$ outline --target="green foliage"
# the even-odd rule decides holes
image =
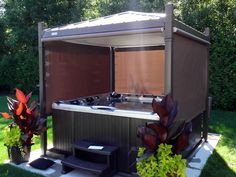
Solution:
[[[5,52],[6,49],[4,44],[5,42],[5,31],[4,33],[5,29],[5,26],[3,18],[2,19],[0,15],[0,45],[1,43],[0,48],[0,60],[2,55],[3,57],[3,55],[6,51]]]
[[[102,15],[109,15],[122,12],[129,10],[131,10],[127,7],[129,7],[129,1],[125,0],[113,1],[115,0],[102,0],[104,1],[100,2],[98,7],[99,11],[101,14]]]
[[[165,177],[169,175],[169,176],[173,177],[176,175],[179,177],[184,177],[187,175],[185,174],[186,168],[186,160],[182,159],[181,155],[174,154],[173,156],[172,150],[172,146],[170,145],[164,144],[160,144],[158,149],[156,153],[147,158],[144,159],[137,162],[137,171],[139,176],[144,177]],[[144,153],[145,149],[143,148],[139,148],[138,155],[138,157],[142,157]]]
[[[169,2],[175,3],[176,0],[171,0],[173,1],[169,0],[130,0],[129,3],[129,9],[131,10],[147,12],[164,12],[165,8],[165,5]]]
[[[1,56],[2,52],[1,53],[2,46],[0,46],[0,85],[0,90],[4,90],[13,92],[15,87],[17,87],[26,91],[30,90],[35,91],[38,80],[38,40],[37,23],[41,21],[45,22],[46,26],[53,26],[62,24],[66,24],[70,22],[72,17],[72,12],[76,13],[73,9],[75,8],[75,1],[66,0],[52,0],[48,1],[44,0],[40,1],[28,0],[17,1],[11,0],[4,0],[4,6],[5,10],[3,18],[4,20],[4,28],[3,33],[5,38],[2,38],[1,35],[2,29],[0,28],[0,40],[4,39],[5,47],[4,45],[4,56]],[[1,28],[1,20],[0,22],[0,26]]]
[[[143,156],[145,152],[145,148],[140,147],[139,146],[138,151],[137,157],[142,157]]]
[[[5,56],[0,61],[0,90],[10,91],[13,92],[15,88],[24,88],[24,90],[28,92],[32,90],[35,93],[37,90],[36,86],[38,83],[38,60],[35,56],[34,58],[32,53],[16,53],[18,54]]]
[[[3,141],[4,143],[7,147],[18,146],[21,144],[21,132],[18,126],[14,126],[12,127],[6,126],[8,127],[4,128],[4,137]]]
[[[171,0],[173,1],[167,0],[121,0],[117,1],[111,0],[86,0],[84,1],[77,1],[77,8],[81,18],[78,19],[83,19],[83,20],[104,16],[109,15],[126,11],[130,10],[133,11],[154,12],[164,12],[165,6],[166,3],[167,5],[167,2],[171,2],[175,3],[179,1],[175,0]]]
[[[28,92],[30,91],[34,91],[32,92],[37,93],[36,86],[38,83],[39,78],[38,77],[38,58],[33,56],[31,53],[25,53],[21,54],[17,54],[19,55],[15,57],[18,58],[18,64],[16,68],[15,69],[17,74],[16,77],[15,88],[24,88],[24,91]],[[26,84],[28,86],[25,88]],[[33,67],[33,71],[32,69]]]

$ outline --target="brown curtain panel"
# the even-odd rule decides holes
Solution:
[[[154,48],[150,49],[124,50],[116,50],[115,53],[115,91],[117,92],[137,94],[144,94],[163,95],[164,91],[164,49]]]
[[[172,67],[173,75],[172,82],[173,94],[173,98],[178,101],[179,107],[179,111],[177,115],[177,119],[191,120],[193,118],[204,111],[206,107],[207,93],[208,93],[207,88],[207,80],[208,74],[207,70],[208,58],[208,47],[207,45],[176,34],[174,35],[173,50],[173,63]]]
[[[52,42],[50,43],[46,43],[45,48],[45,66],[46,74],[45,72],[46,84],[46,109],[48,114],[51,113],[51,105],[53,101],[68,99],[72,99],[78,97],[85,96],[102,93],[105,93],[109,91],[109,67],[110,69],[109,60],[109,48],[89,46],[62,42]]]

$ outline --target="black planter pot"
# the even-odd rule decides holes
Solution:
[[[24,162],[28,162],[29,160],[30,155],[31,147],[26,147],[26,146],[22,148],[22,149],[17,146],[11,146],[13,147],[8,147],[8,156],[10,160],[10,162],[17,164],[17,165],[22,163]]]

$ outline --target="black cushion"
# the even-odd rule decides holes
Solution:
[[[35,168],[39,169],[44,170],[52,166],[55,162],[51,160],[43,158],[39,158],[29,163],[29,165]]]

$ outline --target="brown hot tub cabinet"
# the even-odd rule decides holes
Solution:
[[[164,13],[143,13],[131,11],[100,18],[90,21],[71,24],[55,28],[44,29],[43,23],[39,23],[39,53],[40,75],[40,96],[41,116],[52,114],[53,124],[53,146],[55,150],[72,154],[74,150],[73,144],[80,140],[88,140],[96,143],[118,147],[117,156],[117,170],[125,172],[131,172],[131,164],[135,161],[135,156],[129,152],[133,146],[140,146],[141,142],[136,136],[136,127],[148,121],[158,121],[158,116],[152,114],[150,98],[158,96],[156,99],[166,94],[171,93],[174,100],[178,100],[179,110],[177,118],[193,122],[193,132],[190,139],[191,145],[185,155],[204,139],[207,140],[208,70],[209,34],[202,33],[176,20],[173,15],[173,5],[167,5]],[[95,99],[101,99],[113,91],[123,94],[120,100],[113,101],[104,99],[102,103]],[[42,137],[42,150],[46,155],[47,147],[46,133]],[[90,95],[93,99],[97,103],[90,106]],[[84,107],[84,100],[89,102]]]

